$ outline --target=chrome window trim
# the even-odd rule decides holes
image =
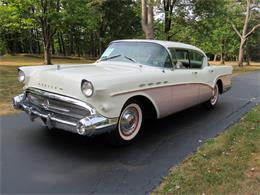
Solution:
[[[199,51],[192,49],[187,49],[176,47],[169,47],[167,48],[170,52],[171,48],[174,52],[174,56],[175,54],[174,58],[175,57],[177,61],[176,52],[176,50],[182,50],[187,52],[188,53],[189,63],[191,67],[190,56],[190,52],[194,52],[199,54],[200,55],[205,56],[203,57],[207,57],[206,55]],[[205,68],[205,66],[203,64],[203,62],[200,68],[194,68],[190,67],[186,69],[190,69],[201,70]],[[172,55],[171,56],[172,58]]]

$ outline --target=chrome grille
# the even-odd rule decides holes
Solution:
[[[43,109],[48,112],[53,113],[62,117],[72,117],[77,119],[81,119],[87,116],[89,116],[91,115],[91,111],[79,105],[78,105],[68,102],[49,97],[37,93],[31,92],[33,91],[28,91],[26,94],[26,95],[28,102],[41,109]]]

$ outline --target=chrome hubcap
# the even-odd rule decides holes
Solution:
[[[139,121],[139,115],[137,109],[133,107],[130,107],[125,110],[124,111],[121,116],[120,123],[120,129],[123,135],[128,136],[132,134],[136,129],[138,125]]]
[[[218,88],[217,84],[214,88],[213,95],[211,99],[211,103],[212,105],[216,104],[216,103],[218,99],[219,91],[218,92]]]

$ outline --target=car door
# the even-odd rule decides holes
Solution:
[[[190,68],[196,77],[196,81],[198,85],[199,89],[198,103],[201,103],[207,101],[212,95],[212,88],[210,85],[211,82],[212,84],[212,76],[210,76],[212,72],[213,68],[212,70],[209,66],[208,68],[207,58],[205,55],[197,51],[189,50]]]
[[[169,50],[171,54],[172,60],[175,67],[173,70],[169,70],[167,73],[169,82],[171,84],[172,96],[172,101],[171,108],[172,112],[176,112],[192,106],[197,104],[198,103],[199,93],[198,76],[198,72],[197,71],[190,68],[190,66],[189,51],[184,49],[179,49],[169,48]]]

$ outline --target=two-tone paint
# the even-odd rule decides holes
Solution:
[[[153,105],[157,118],[161,118],[197,104],[207,101],[212,97],[214,87],[219,81],[221,84],[220,93],[227,91],[231,86],[231,82],[232,66],[209,66],[207,57],[204,52],[197,47],[181,43],[149,40],[122,40],[125,41],[136,41],[151,42],[162,45],[168,51],[169,48],[179,48],[196,51],[204,56],[203,64],[200,69],[178,69],[174,66],[170,68],[156,67],[149,66],[132,63],[113,61],[98,61],[92,64],[68,65],[59,65],[31,67],[28,66],[19,68],[26,74],[24,90],[33,89],[38,89],[52,93],[58,94],[67,97],[73,98],[80,101],[85,102],[96,110],[101,115],[109,119],[113,119],[119,117],[123,107],[128,100],[137,96],[145,98]],[[90,80],[94,87],[94,95],[88,98],[82,94],[80,88],[82,79]]]

